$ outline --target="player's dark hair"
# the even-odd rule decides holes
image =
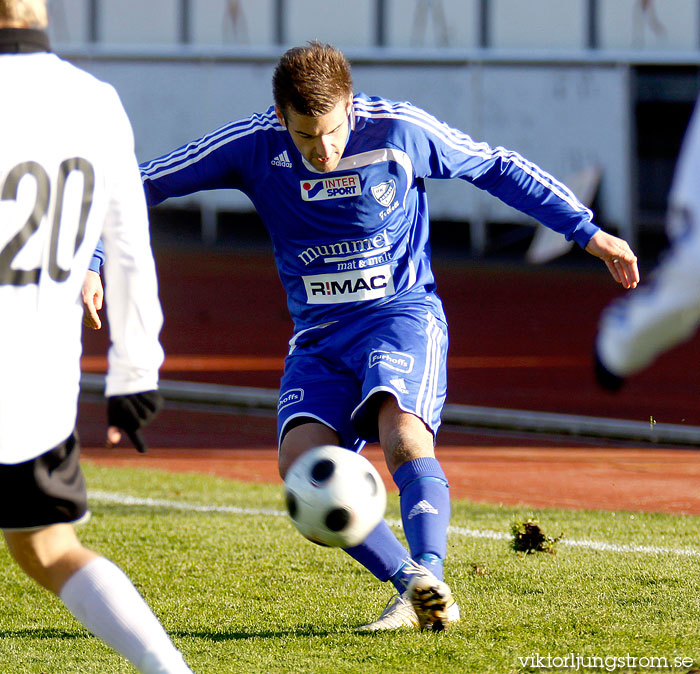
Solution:
[[[344,54],[329,44],[323,44],[314,40],[305,45],[289,49],[280,59],[273,76],[273,94],[275,103],[284,115],[289,108],[301,115],[318,116],[328,113],[340,100],[351,96],[353,87],[350,66]]]

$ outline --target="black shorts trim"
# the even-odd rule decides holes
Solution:
[[[0,529],[29,529],[60,523],[75,523],[87,515],[87,492],[84,478],[80,465],[80,448],[77,435],[73,433],[67,440],[51,450],[31,460],[18,464],[0,466]]]

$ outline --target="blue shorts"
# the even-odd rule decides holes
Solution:
[[[292,340],[290,352],[286,358],[278,405],[278,437],[280,444],[288,424],[304,417],[315,419],[337,431],[343,446],[359,450],[365,443],[378,441],[376,394],[384,392],[394,396],[401,409],[418,416],[436,435],[446,394],[447,327],[439,306],[437,312],[428,304],[417,303],[398,307],[383,307],[361,322],[344,323],[336,322],[306,331],[301,339]]]

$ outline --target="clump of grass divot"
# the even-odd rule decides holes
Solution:
[[[479,576],[489,575],[489,570],[487,565],[482,563],[471,563],[471,570],[474,576]]]
[[[524,522],[517,522],[513,523],[511,530],[513,537],[511,544],[511,548],[516,552],[528,554],[532,554],[536,552],[543,552],[551,554],[556,554],[555,546],[563,537],[563,533],[554,538],[546,535],[543,529],[536,520],[529,519]]]

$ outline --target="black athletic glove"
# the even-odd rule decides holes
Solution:
[[[133,394],[113,396],[108,398],[107,416],[109,426],[116,426],[126,433],[137,450],[141,453],[147,452],[147,446],[139,430],[151,421],[163,406],[163,396],[156,390]]]
[[[597,382],[600,387],[608,391],[616,392],[624,385],[625,379],[613,373],[604,366],[596,350],[594,355],[595,361],[595,377]]]

